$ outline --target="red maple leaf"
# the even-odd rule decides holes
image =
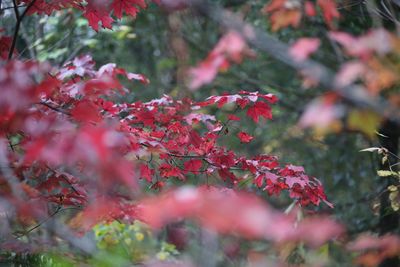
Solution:
[[[244,132],[239,132],[237,135],[241,142],[243,143],[247,143],[251,142],[254,138],[254,137]]]
[[[165,178],[176,177],[183,180],[184,178],[184,177],[181,171],[176,167],[166,163],[165,163],[161,165],[160,165],[159,169],[160,173],[160,176]]]
[[[261,188],[263,186],[264,182],[265,175],[258,175],[254,180],[254,185],[255,183],[257,187]]]
[[[109,12],[109,8],[105,5],[95,5],[95,1],[89,1],[85,9],[84,15],[88,21],[89,25],[96,31],[98,31],[99,23],[100,21],[102,27],[105,28],[111,29],[112,27],[113,18],[111,18]]]
[[[260,116],[265,118],[268,119],[272,119],[272,114],[270,106],[267,103],[263,102],[256,102],[254,105],[249,108],[246,115],[253,119],[257,124],[259,120],[259,118]]]
[[[197,159],[191,159],[193,160],[189,160],[184,163],[184,167],[186,171],[191,171],[189,172],[197,173],[199,171],[203,164],[201,160]]]
[[[114,12],[114,15],[119,19],[123,18],[122,17],[123,12],[133,17],[136,17],[136,15],[139,11],[138,7],[145,8],[146,4],[144,0],[114,0],[111,5]]]
[[[146,181],[151,182],[152,182],[152,177],[154,173],[154,170],[149,168],[147,165],[141,164],[140,167],[140,177],[146,179]]]
[[[98,107],[91,102],[89,101],[81,101],[75,106],[71,112],[71,114],[75,120],[83,122],[99,122],[103,119],[100,115]]]
[[[322,11],[325,22],[327,23],[330,28],[333,28],[333,20],[339,18],[340,16],[339,12],[338,12],[336,4],[334,0],[318,0],[317,3],[321,9]]]

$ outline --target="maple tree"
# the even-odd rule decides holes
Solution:
[[[324,205],[330,209],[335,207],[328,200],[321,181],[307,174],[303,167],[281,162],[276,156],[263,154],[244,157],[223,144],[223,140],[232,137],[244,145],[257,138],[248,132],[230,126],[247,120],[253,123],[272,123],[274,105],[280,102],[275,94],[246,90],[210,96],[201,101],[188,98],[176,99],[167,95],[148,101],[125,102],[123,96],[138,83],[147,84],[151,81],[145,75],[129,72],[113,63],[98,66],[90,55],[80,55],[57,67],[45,62],[20,59],[16,48],[21,24],[26,16],[39,15],[53,16],[54,12],[73,9],[81,14],[94,31],[113,27],[113,22],[125,16],[136,17],[139,11],[146,9],[148,3],[143,0],[79,0],[57,1],[32,0],[10,2],[15,16],[14,35],[8,36],[3,30],[0,41],[1,62],[0,69],[0,175],[2,235],[1,249],[5,251],[37,251],[36,245],[27,237],[40,228],[59,237],[70,246],[91,254],[96,248],[84,245],[85,234],[102,223],[116,222],[134,225],[138,220],[158,230],[178,221],[189,220],[221,235],[231,235],[246,239],[266,240],[277,246],[304,246],[317,248],[343,235],[345,228],[330,217],[314,215],[301,218],[307,211],[312,214],[312,207]],[[351,61],[344,63],[336,74],[308,58],[322,46],[319,38],[300,38],[291,47],[276,42],[267,35],[260,35],[251,25],[247,25],[229,11],[220,10],[206,1],[153,1],[161,8],[174,9],[191,8],[212,18],[219,12],[228,29],[204,60],[188,69],[188,87],[192,92],[212,82],[220,72],[228,71],[231,66],[258,55],[250,47],[269,52],[268,42],[279,46],[274,56],[300,71],[305,86],[321,85],[333,89],[310,103],[299,121],[299,127],[313,127],[318,131],[325,133],[348,128],[372,136],[382,119],[378,115],[387,116],[375,98],[382,92],[397,83],[395,65],[384,64],[396,60],[392,55],[398,54],[398,38],[383,29],[374,30],[360,37],[333,30],[328,34],[332,42],[337,42]],[[287,27],[298,27],[303,20],[321,15],[328,28],[335,29],[339,14],[336,1],[330,0],[306,1],[302,2],[272,0],[262,10],[270,19],[272,32]],[[398,236],[373,237],[362,236],[348,246],[349,251],[363,251],[357,262],[374,267],[386,258],[398,255],[400,248]],[[294,201],[286,212],[277,211],[265,202],[266,197],[285,194]],[[372,118],[372,127],[364,127],[357,119],[366,114]],[[46,242],[58,243],[37,231],[38,241],[45,246]],[[343,100],[356,104],[357,109],[343,112]],[[63,211],[70,211],[64,217],[56,219]],[[210,110],[218,110],[220,117],[213,114]],[[266,47],[257,38],[267,40]],[[56,225],[46,222],[55,219]],[[176,247],[182,240],[175,240]]]

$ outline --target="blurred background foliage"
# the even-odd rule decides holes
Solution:
[[[308,174],[319,178],[324,185],[328,198],[335,206],[334,210],[323,205],[317,209],[333,215],[346,224],[350,234],[376,230],[378,219],[378,198],[383,186],[375,171],[379,168],[379,159],[371,153],[359,153],[363,148],[380,145],[378,139],[350,131],[342,131],[323,134],[310,130],[303,130],[297,127],[298,120],[305,107],[311,100],[325,92],[322,88],[304,89],[297,73],[263,53],[256,51],[257,56],[234,66],[226,72],[220,73],[213,83],[193,92],[187,88],[188,78],[187,69],[206,57],[225,30],[213,22],[186,10],[170,13],[151,3],[145,11],[140,13],[136,20],[125,19],[117,23],[113,30],[102,30],[97,33],[87,26],[86,21],[72,11],[59,12],[56,16],[44,17],[31,16],[26,18],[21,31],[22,37],[17,45],[22,57],[49,61],[58,66],[81,54],[90,53],[99,65],[113,62],[131,72],[142,73],[152,81],[149,85],[125,82],[130,90],[129,96],[123,96],[130,101],[147,101],[168,94],[176,98],[188,96],[199,102],[212,94],[231,93],[243,90],[267,92],[276,94],[280,100],[274,107],[274,121],[256,125],[247,119],[228,125],[229,132],[224,142],[235,151],[250,155],[265,153],[279,156],[282,161],[304,166]],[[284,29],[275,34],[279,39],[289,43],[302,36],[321,38],[322,45],[313,58],[336,70],[345,57],[327,37],[327,29],[320,18],[316,17],[297,29]],[[147,233],[142,233],[144,241],[138,240],[138,232],[116,222],[108,226],[96,226],[94,232],[99,241],[98,245],[106,251],[108,242],[122,243],[129,248],[148,242],[140,249],[151,249],[161,257],[174,255],[177,251],[172,247],[154,247]],[[246,21],[270,32],[270,24],[260,10],[268,1],[240,1],[218,0],[225,7],[241,14]],[[339,27],[356,34],[362,33],[371,27],[372,21],[361,5],[345,8]],[[256,137],[249,145],[241,145],[235,135],[240,129],[250,133]],[[290,205],[289,198],[273,197],[268,200],[282,209]],[[334,245],[329,249],[337,253],[334,266],[340,266],[349,257],[336,251]],[[0,27],[14,22],[12,11],[6,10]],[[124,248],[116,245],[114,254],[121,254]],[[221,112],[216,115],[223,119],[225,115]],[[64,267],[74,263],[65,262]]]

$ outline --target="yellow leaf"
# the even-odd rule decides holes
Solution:
[[[384,177],[393,176],[397,176],[397,173],[391,171],[385,170],[378,170],[377,172],[378,176]]]
[[[397,192],[398,190],[397,186],[393,185],[390,185],[390,187],[389,185],[387,189],[392,192]]]
[[[349,114],[347,120],[347,125],[350,130],[359,131],[365,134],[368,138],[372,139],[376,137],[376,131],[379,126],[381,121],[381,117],[374,112],[367,110],[352,110]]]

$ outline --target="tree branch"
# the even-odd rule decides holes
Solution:
[[[13,36],[12,42],[8,55],[8,60],[11,60],[16,46],[16,44],[18,37],[19,30],[23,19],[31,7],[32,7],[36,0],[32,0],[26,7],[26,8],[21,15],[19,12],[19,7],[16,1],[17,0],[13,0],[13,7],[16,19],[16,23]]]
[[[368,96],[366,89],[359,85],[340,86],[335,81],[335,73],[331,70],[322,64],[313,60],[305,60],[300,62],[293,59],[290,55],[289,50],[289,46],[270,35],[263,30],[256,28],[245,22],[238,16],[231,12],[226,10],[220,6],[209,1],[197,0],[188,0],[189,5],[200,14],[213,20],[228,29],[233,30],[242,35],[245,40],[254,47],[261,51],[268,53],[273,58],[293,68],[308,77],[319,82],[320,86],[335,92],[354,105],[363,108],[368,108],[373,110],[384,117],[393,120],[400,125],[400,110],[391,105],[382,98]]]

